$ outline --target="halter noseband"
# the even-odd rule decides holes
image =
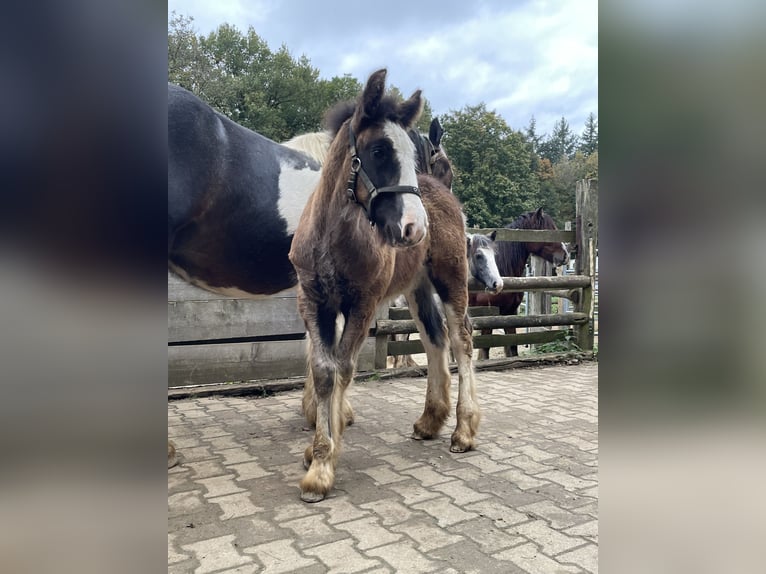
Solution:
[[[350,122],[348,126],[350,152],[352,157],[350,175],[347,184],[347,193],[350,199],[360,205],[365,212],[372,225],[374,225],[371,214],[372,204],[373,200],[381,193],[411,193],[421,197],[421,192],[417,186],[405,186],[401,185],[376,188],[363,168],[361,159],[357,153],[355,138]],[[361,176],[363,182],[369,193],[369,197],[366,205],[359,201],[356,195],[356,190],[357,176]]]

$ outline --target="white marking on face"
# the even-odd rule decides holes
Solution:
[[[492,287],[495,282],[502,284],[502,276],[501,276],[496,263],[495,254],[492,249],[486,248],[481,248],[477,251],[484,253],[488,276],[490,283],[487,287]]]
[[[301,216],[310,196],[315,189],[320,179],[321,171],[316,171],[309,168],[297,169],[285,163],[280,163],[278,208],[280,215],[287,221],[287,233],[290,235],[294,234]]]
[[[569,261],[570,257],[570,253],[565,243],[563,242],[562,241],[561,245],[566,255],[566,261]]]
[[[400,167],[400,178],[397,185],[418,187],[415,165],[415,148],[413,142],[402,127],[392,122],[386,122],[383,130],[386,137],[392,142],[395,155]],[[407,225],[414,225],[413,235],[418,238],[417,243],[424,238],[428,227],[428,218],[424,207],[419,197],[410,193],[402,193],[403,211],[400,226],[403,231]]]

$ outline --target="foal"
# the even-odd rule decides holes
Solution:
[[[331,130],[335,135],[318,187],[308,201],[292,243],[290,257],[298,277],[298,304],[310,341],[310,379],[316,398],[316,430],[313,442],[306,450],[303,461],[308,470],[300,484],[302,500],[312,503],[323,499],[333,486],[341,438],[347,420],[341,414],[345,391],[352,380],[358,354],[380,302],[405,292],[430,361],[425,410],[414,426],[414,438],[434,439],[448,417],[450,381],[447,340],[458,358],[459,376],[458,422],[450,443],[453,453],[473,449],[480,416],[471,361],[472,341],[467,313],[467,270],[464,228],[459,202],[445,187],[429,175],[416,176],[413,145],[405,132],[416,120],[423,106],[419,90],[403,104],[384,94],[386,71],[381,69],[370,77],[356,106],[331,117]],[[432,295],[436,292],[442,300],[448,331]]]

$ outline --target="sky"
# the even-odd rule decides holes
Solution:
[[[324,79],[350,74],[363,83],[371,72],[383,67],[388,69],[388,82],[397,86],[406,97],[420,87],[436,116],[484,102],[488,109],[497,111],[513,129],[524,130],[534,115],[538,134],[550,134],[556,121],[565,116],[573,132],[581,134],[589,113],[598,114],[597,50],[598,46],[598,0],[443,0],[436,2],[393,0],[354,3],[344,0],[168,0],[168,12],[193,17],[193,29],[199,34],[207,34],[226,22],[246,33],[250,25],[274,52],[284,43],[295,58],[305,54]]]

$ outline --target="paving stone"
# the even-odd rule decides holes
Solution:
[[[519,534],[538,545],[546,555],[555,555],[573,548],[582,545],[585,541],[578,537],[570,537],[549,526],[544,520],[534,520],[530,522],[516,525],[507,530],[511,533]]]
[[[241,492],[209,499],[209,502],[220,506],[222,513],[219,520],[229,520],[233,518],[238,518],[252,515],[264,510],[262,507],[259,507],[252,503],[249,492]]]
[[[205,574],[226,568],[230,568],[247,564],[252,564],[252,559],[239,554],[233,544],[236,536],[232,534],[218,537],[184,545],[183,549],[194,554],[200,565],[194,572],[197,574]]]
[[[479,517],[459,524],[451,528],[451,532],[456,532],[474,541],[485,553],[490,554],[498,551],[527,541],[523,536],[516,534],[512,534],[495,526],[494,522],[488,518]]]
[[[440,563],[430,560],[423,554],[408,544],[388,544],[390,545],[377,547],[368,551],[368,555],[380,557],[393,567],[397,573],[406,574],[415,574],[431,572],[442,569]]]
[[[595,542],[598,538],[598,520],[591,520],[563,530],[564,533],[573,536],[578,536],[586,538]]]
[[[193,480],[194,482],[200,484],[205,487],[206,491],[205,498],[216,498],[223,495],[236,493],[239,492],[245,492],[245,490],[237,485],[234,480],[234,474],[223,476],[219,476],[210,478]]]
[[[371,568],[381,565],[380,561],[367,558],[354,548],[352,539],[346,539],[310,548],[305,549],[304,553],[318,558],[322,563],[328,567],[328,574],[354,574],[360,572],[364,572]]]
[[[583,521],[582,516],[573,513],[561,508],[549,500],[542,501],[519,507],[519,511],[545,519],[554,528],[559,530],[568,528]]]
[[[360,471],[369,476],[374,480],[376,484],[383,485],[406,480],[408,477],[394,472],[388,465],[380,465]]]
[[[510,562],[520,568],[526,573],[531,574],[565,574],[570,573],[577,574],[583,571],[577,566],[564,565],[540,552],[534,544],[529,543],[508,549],[493,555],[493,558]]]
[[[455,418],[451,411],[441,436],[430,442],[409,439],[413,422],[422,413],[426,379],[412,378],[358,384],[354,396],[356,423],[345,432],[334,487],[326,499],[313,505],[300,502],[298,483],[305,473],[300,460],[313,435],[300,415],[301,390],[264,397],[215,397],[191,400],[174,400],[168,404],[168,432],[178,447],[181,464],[168,471],[168,574],[200,572],[204,574],[290,572],[295,574],[433,572],[441,574],[595,572],[597,567],[598,491],[597,364],[518,369],[504,372],[477,372],[483,416],[477,450],[453,455],[448,449]],[[458,378],[452,375],[454,393]]]
[[[361,550],[366,550],[401,539],[401,535],[393,533],[379,525],[379,520],[375,517],[366,517],[364,518],[336,525],[338,529],[348,532],[356,541],[357,547]]]
[[[263,544],[244,548],[243,552],[254,556],[263,566],[262,574],[279,574],[293,572],[301,568],[312,565],[317,563],[314,559],[307,558],[298,553],[293,546],[293,541],[288,539],[284,539]]]
[[[454,544],[464,539],[460,536],[450,534],[444,529],[437,526],[430,520],[422,519],[415,519],[391,527],[393,531],[404,533],[411,538],[417,543],[417,548],[422,552],[427,553],[435,549]]]
[[[472,512],[466,512],[445,497],[441,497],[412,505],[414,508],[422,510],[433,517],[437,522],[440,527],[446,527],[472,518],[477,515]]]
[[[595,486],[595,481],[581,478],[559,470],[554,470],[536,475],[537,478],[543,479],[561,484],[566,490],[575,491]]]
[[[387,499],[368,503],[361,504],[360,507],[368,510],[376,516],[380,518],[380,521],[383,526],[389,526],[401,523],[409,519],[412,515],[412,511],[405,506],[394,500]]]
[[[292,530],[298,548],[303,549],[320,544],[347,537],[347,534],[339,532],[327,525],[324,515],[320,514],[312,515],[283,523],[282,527]]]
[[[594,573],[598,572],[598,550],[595,544],[587,544],[587,545],[565,553],[556,556],[556,561],[563,563],[573,563],[579,566],[587,572]]]

